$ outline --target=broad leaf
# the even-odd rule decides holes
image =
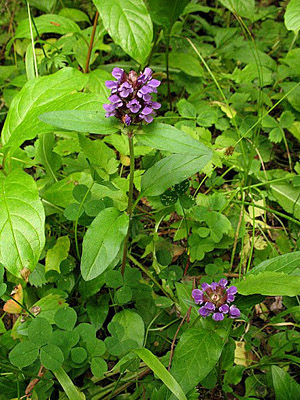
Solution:
[[[220,3],[227,8],[233,13],[235,13],[242,17],[252,20],[254,19],[255,7],[255,0],[220,0]]]
[[[14,365],[20,368],[22,368],[26,367],[30,365],[37,359],[39,350],[37,346],[29,341],[23,341],[25,342],[18,343],[12,350],[9,354],[9,361]]]
[[[250,274],[256,274],[265,271],[281,272],[287,274],[293,274],[294,270],[297,274],[297,272],[300,268],[300,251],[294,252],[285,254],[268,260],[263,261],[263,262],[251,269]]]
[[[163,382],[174,395],[178,400],[186,400],[186,397],[181,387],[178,383],[170,373],[163,365],[159,360],[152,352],[145,348],[140,349],[135,349],[134,352],[143,360],[159,379],[161,379]]]
[[[46,368],[51,370],[56,371],[61,367],[64,360],[64,356],[62,350],[57,346],[53,344],[48,344],[41,348],[40,354],[41,364]]]
[[[55,135],[51,132],[47,132],[40,135],[38,140],[36,143],[35,162],[43,165],[47,173],[55,181],[57,181],[56,175],[56,171],[60,168],[61,164],[61,157],[57,153],[53,152],[53,148],[55,144]]]
[[[193,156],[200,156],[210,154],[211,151],[204,145],[200,142],[193,138],[188,134],[170,125],[165,124],[161,123],[154,123],[144,127],[142,133],[136,136],[137,140],[144,145],[149,146],[156,149],[169,151],[173,153],[183,154],[187,154]]]
[[[273,383],[275,391],[276,400],[294,400],[300,398],[300,386],[286,371],[281,368],[274,365],[271,367]]]
[[[300,187],[294,187],[289,184],[275,184],[271,185],[272,192],[278,202],[283,208],[286,212],[293,214],[296,218],[300,220]]]
[[[37,78],[30,80],[14,98],[11,104],[1,135],[2,144],[7,145],[19,146],[26,140],[32,139],[41,133],[53,131],[53,127],[39,120],[38,116],[46,112],[60,110],[72,110],[77,109],[96,110],[100,107],[97,94],[73,93],[82,89],[89,78],[73,68],[65,68],[52,75]]]
[[[105,118],[105,112],[101,111],[91,111],[69,110],[64,111],[58,111],[50,112],[43,114],[39,115],[39,119],[44,122],[53,126],[72,131],[83,132],[95,133],[104,135],[111,134],[116,132],[120,129],[120,125],[119,121],[115,118]],[[100,103],[99,106],[100,109]]]
[[[152,21],[143,0],[114,0],[113,2],[110,0],[93,0],[98,10],[106,29],[116,44],[120,45],[124,51],[139,63],[144,64],[150,52],[153,34]]]
[[[34,19],[35,24],[40,36],[44,33],[54,33],[63,35],[67,33],[74,32],[80,32],[79,26],[74,22],[68,18],[61,16],[53,14],[49,14],[43,15]],[[29,22],[28,18],[24,19],[26,20],[21,21],[16,30],[15,38],[25,38],[29,39],[31,38]],[[34,37],[36,35],[35,28],[33,30]]]
[[[38,191],[35,183],[32,177],[24,172],[19,170],[15,170],[6,177],[0,174],[0,262],[15,276],[21,277],[21,270],[26,269],[32,271],[36,266],[44,246],[45,239],[44,232],[44,210],[38,195]]]
[[[121,214],[117,209],[111,207],[105,209],[98,214],[88,229],[84,237],[83,244],[83,248],[81,264],[81,272],[84,280],[91,280],[101,274],[110,266],[115,266],[118,260],[117,257],[128,229],[128,218],[125,214]]]
[[[142,178],[142,193],[146,196],[157,196],[165,192],[168,188],[177,184],[188,178],[205,167],[210,160],[213,153],[208,149],[206,154],[199,156],[183,154],[173,154],[159,161],[146,171]]]
[[[286,11],[284,17],[284,22],[287,29],[290,30],[294,31],[295,33],[299,31],[300,27],[300,0],[291,0],[287,6]]]
[[[173,25],[177,20],[183,11],[185,7],[189,2],[189,0],[163,0],[165,1],[157,0],[149,0],[148,2],[150,10],[151,17],[154,23],[162,26],[168,30],[166,31],[170,31]]]
[[[217,333],[207,329],[191,328],[182,334],[174,353],[174,357],[172,363],[171,373],[183,389],[184,393],[188,393],[192,389],[197,386],[200,381],[205,378],[214,367],[219,359],[222,351],[223,343]],[[172,400],[175,396],[171,396]]]
[[[236,281],[235,285],[237,288],[239,293],[243,295],[247,295],[258,294],[272,296],[295,296],[299,294],[300,280],[300,276],[290,275],[285,274],[285,273],[269,271],[265,271],[257,274],[247,274],[241,282]]]
[[[142,347],[144,339],[145,331],[144,323],[142,317],[134,311],[128,310],[126,309],[114,315],[114,316],[108,326],[108,329],[112,336],[105,339],[105,343],[110,354],[120,357],[124,355],[129,351],[137,348]]]
[[[45,265],[45,272],[52,270],[56,271],[60,273],[60,263],[68,257],[68,255],[70,247],[70,241],[68,236],[62,236],[57,239],[57,240],[55,244],[52,248],[47,251]]]

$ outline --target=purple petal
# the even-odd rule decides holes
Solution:
[[[196,289],[192,290],[192,296],[193,298],[197,297],[202,296],[203,292],[199,289]]]
[[[204,307],[210,311],[214,311],[215,310],[215,306],[214,304],[210,302],[206,302],[204,306]]]
[[[128,97],[129,94],[133,92],[133,88],[132,87],[128,82],[124,82],[119,88],[118,90],[121,97]]]
[[[218,283],[221,287],[225,288],[228,282],[225,278],[222,278]]]
[[[160,108],[161,108],[161,104],[157,102],[151,102],[150,106],[154,109],[156,110]]]
[[[147,122],[147,123],[151,123],[153,120],[153,116],[151,115],[142,115],[144,116],[139,116]]]
[[[146,103],[150,103],[151,101],[151,95],[149,94],[144,94],[142,97],[145,102]]]
[[[117,108],[122,106],[123,105],[123,101],[116,95],[114,94],[112,95],[108,98]]]
[[[113,68],[112,72],[112,76],[116,78],[117,79],[121,79],[122,76],[124,72],[124,70],[120,68],[116,67],[114,68]]]
[[[235,296],[230,294],[228,295],[227,296],[226,301],[229,303],[233,302],[235,300]]]
[[[155,79],[152,79],[146,84],[152,88],[157,88],[161,83],[160,81]]]
[[[215,321],[222,321],[224,319],[224,315],[222,313],[216,312],[218,313],[214,313],[212,317]]]
[[[240,310],[234,305],[233,304],[230,308],[230,317],[233,318],[238,318],[240,315]]]
[[[127,115],[125,115],[124,120],[125,123],[128,127],[131,123],[131,117]]]
[[[141,106],[138,100],[134,99],[127,103],[128,110],[129,109],[132,113],[136,113],[140,110]]]
[[[237,288],[235,286],[231,286],[227,289],[226,293],[227,291],[227,295],[228,294],[232,295],[237,293]]]
[[[206,317],[211,313],[209,310],[207,310],[204,306],[202,307],[198,310],[198,312],[201,316],[205,318]]]
[[[141,114],[146,115],[148,115],[152,113],[153,111],[153,109],[151,108],[146,106],[142,111]]]
[[[146,80],[150,79],[152,76],[152,70],[148,67],[146,67],[143,73],[143,76],[144,74]]]
[[[108,89],[111,89],[112,93],[116,92],[118,87],[118,82],[116,81],[107,81],[106,80],[105,85]]]
[[[211,285],[212,290],[216,291],[215,290],[217,289],[218,283],[216,282],[212,282]]]
[[[229,306],[227,304],[223,304],[223,305],[219,307],[219,311],[222,313],[227,314],[229,311]]]
[[[104,110],[108,112],[112,112],[115,111],[115,105],[111,104],[104,104],[103,106]]]
[[[203,283],[201,286],[204,291],[209,288],[210,288],[210,285],[207,283]]]

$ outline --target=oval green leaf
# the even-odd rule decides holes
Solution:
[[[0,175],[0,261],[14,276],[21,277],[21,271],[25,268],[31,271],[36,267],[45,242],[44,229],[44,219],[45,221],[44,209],[38,195],[36,184],[32,177],[24,172],[19,170],[15,170],[6,177]]]
[[[295,32],[295,33],[299,31],[300,27],[300,0],[291,0],[287,6],[286,11],[284,16],[284,20],[286,28]]]
[[[12,364],[20,368],[23,368],[30,365],[35,361],[38,356],[38,347],[34,344],[28,341],[18,343],[9,354],[9,359]]]
[[[44,367],[53,371],[57,371],[62,365],[64,361],[64,356],[62,350],[57,346],[53,344],[49,344],[43,347],[42,348],[40,354],[41,363]]]
[[[210,160],[212,156],[211,150],[207,149],[207,152],[199,156],[183,154],[173,154],[157,162],[149,169],[145,173],[142,177],[142,192],[144,196],[157,196],[165,192],[168,188],[177,184],[188,178],[205,167]]]
[[[94,3],[98,10],[106,29],[116,44],[120,45],[124,51],[139,63],[144,64],[151,50],[151,45],[153,34],[152,22],[145,4],[143,0],[114,0],[113,2],[110,0],[93,0]]]
[[[121,213],[116,209],[112,207],[109,207],[100,212],[89,227],[84,237],[83,244],[83,250],[81,262],[81,272],[84,280],[90,280],[100,275],[110,266],[115,266],[118,261],[118,254],[120,250],[128,229],[129,219],[127,215]]]

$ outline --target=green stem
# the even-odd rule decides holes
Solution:
[[[171,97],[170,84],[169,65],[169,55],[170,37],[170,33],[169,31],[166,35],[166,53],[165,51],[166,59],[166,66],[167,82],[167,86],[168,94],[169,106],[171,112],[172,110],[172,104]]]
[[[147,275],[150,280],[152,280],[155,285],[169,298],[173,301],[176,302],[176,298],[174,296],[167,292],[165,290],[159,282],[153,277],[152,273],[145,268],[142,264],[131,255],[129,253],[128,257],[131,261],[145,273],[145,275]]]
[[[128,205],[127,209],[127,213],[129,217],[129,223],[127,233],[124,242],[123,257],[122,259],[121,274],[124,275],[125,268],[128,249],[128,244],[130,232],[132,215],[133,207],[133,196],[134,174],[134,167],[135,169],[134,157],[133,133],[131,130],[128,134],[129,149],[130,157],[130,167],[129,184]]]

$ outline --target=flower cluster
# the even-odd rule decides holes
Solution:
[[[103,106],[106,112],[105,116],[108,117],[114,116],[122,121],[127,126],[143,121],[151,123],[155,114],[154,110],[158,110],[161,106],[161,104],[152,100],[151,93],[157,93],[157,87],[162,83],[158,80],[152,78],[152,70],[149,68],[145,68],[145,70],[138,75],[135,71],[130,71],[128,75],[122,68],[113,68],[112,75],[117,81],[106,81],[104,85],[111,90],[111,95],[108,99],[110,100],[110,104],[104,104]]]
[[[234,305],[228,305],[234,301],[237,290],[235,286],[226,287],[228,283],[226,279],[222,279],[218,282],[213,282],[212,284],[202,283],[202,290],[198,289],[194,289],[192,292],[192,296],[194,299],[196,304],[203,305],[198,311],[202,317],[206,317],[212,314],[212,318],[216,321],[220,321],[224,319],[224,315],[228,314],[230,318],[236,318],[240,316],[240,310]]]

